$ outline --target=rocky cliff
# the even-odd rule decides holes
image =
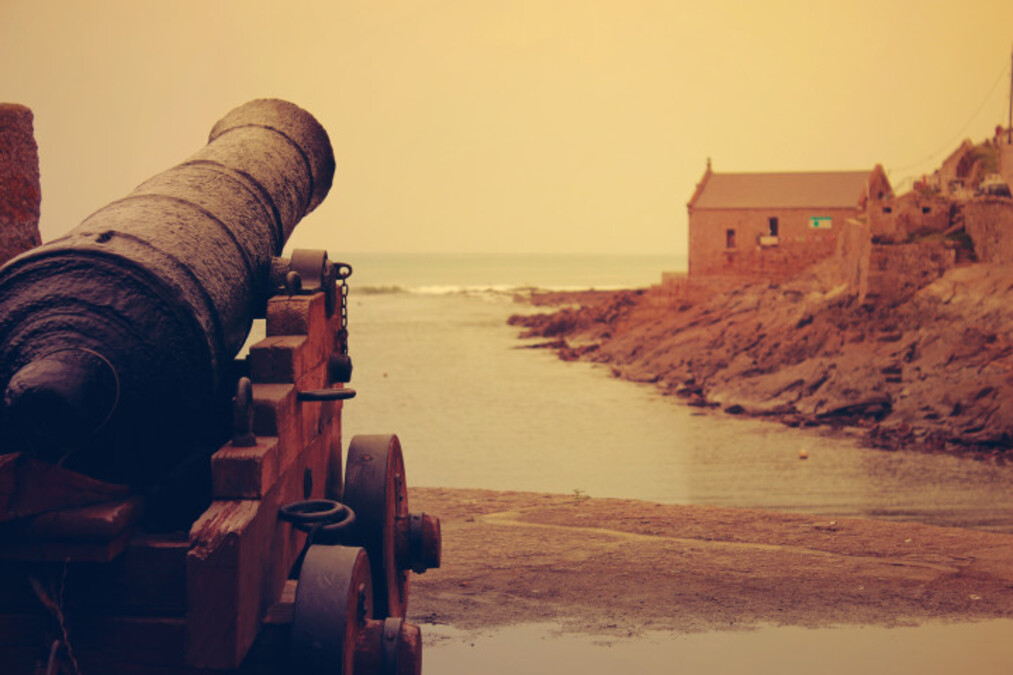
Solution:
[[[1013,444],[1013,268],[994,264],[969,264],[950,269],[929,284],[902,294],[861,301],[844,286],[831,287],[823,280],[832,278],[827,261],[785,284],[751,284],[694,305],[660,306],[653,290],[624,292],[551,313],[512,317],[511,323],[527,327],[526,336],[545,336],[565,359],[582,359],[608,364],[617,377],[653,384],[693,405],[719,408],[728,413],[770,417],[791,425],[864,426],[869,441],[887,447],[1005,451]]]

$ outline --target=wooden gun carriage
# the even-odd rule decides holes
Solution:
[[[325,197],[335,166],[327,133],[308,113],[285,101],[258,100],[237,108],[215,125],[208,145],[188,161],[149,180],[125,198],[98,211],[67,236],[27,252],[0,269],[0,565],[0,671],[7,673],[420,673],[421,634],[406,618],[409,570],[420,573],[441,563],[439,519],[409,512],[402,448],[395,435],[356,436],[349,444],[346,468],[342,466],[341,409],[351,396],[344,295],[335,285],[352,271],[318,251],[296,251],[289,260],[278,257],[293,227]],[[265,316],[266,336],[236,360],[256,316]]]

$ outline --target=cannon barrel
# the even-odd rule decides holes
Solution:
[[[127,196],[102,208],[65,236],[24,253],[0,270],[0,452],[21,451],[101,479],[147,486],[217,438],[231,390],[230,368],[270,290],[271,257],[279,255],[295,225],[324,199],[333,180],[334,160],[327,132],[310,114],[289,102],[265,99],[253,101],[231,111],[212,128],[207,145],[186,161],[144,182]]]

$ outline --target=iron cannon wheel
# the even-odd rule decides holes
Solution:
[[[296,588],[291,634],[292,661],[298,673],[317,674],[354,673],[356,639],[365,623],[372,616],[372,596],[369,563],[366,552],[357,547],[314,545],[306,553]]]
[[[377,618],[402,617],[406,615],[408,592],[408,570],[399,567],[397,558],[396,531],[397,521],[409,518],[404,462],[400,442],[396,435],[357,435],[351,439],[347,458],[343,502],[356,513],[356,522],[349,528],[345,542],[365,548],[370,560],[373,583],[373,599]]]

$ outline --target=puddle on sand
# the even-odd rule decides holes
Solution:
[[[869,626],[810,629],[795,627],[763,627],[752,630],[687,634],[652,632],[629,638],[564,633],[554,624],[531,624],[512,626],[492,631],[464,631],[441,625],[423,625],[423,675],[529,675],[575,673],[590,675],[622,673],[691,673],[695,675],[856,675],[924,675],[966,673],[977,675],[1007,675],[1013,671],[1013,618],[969,623],[932,622],[913,627],[888,628]]]

